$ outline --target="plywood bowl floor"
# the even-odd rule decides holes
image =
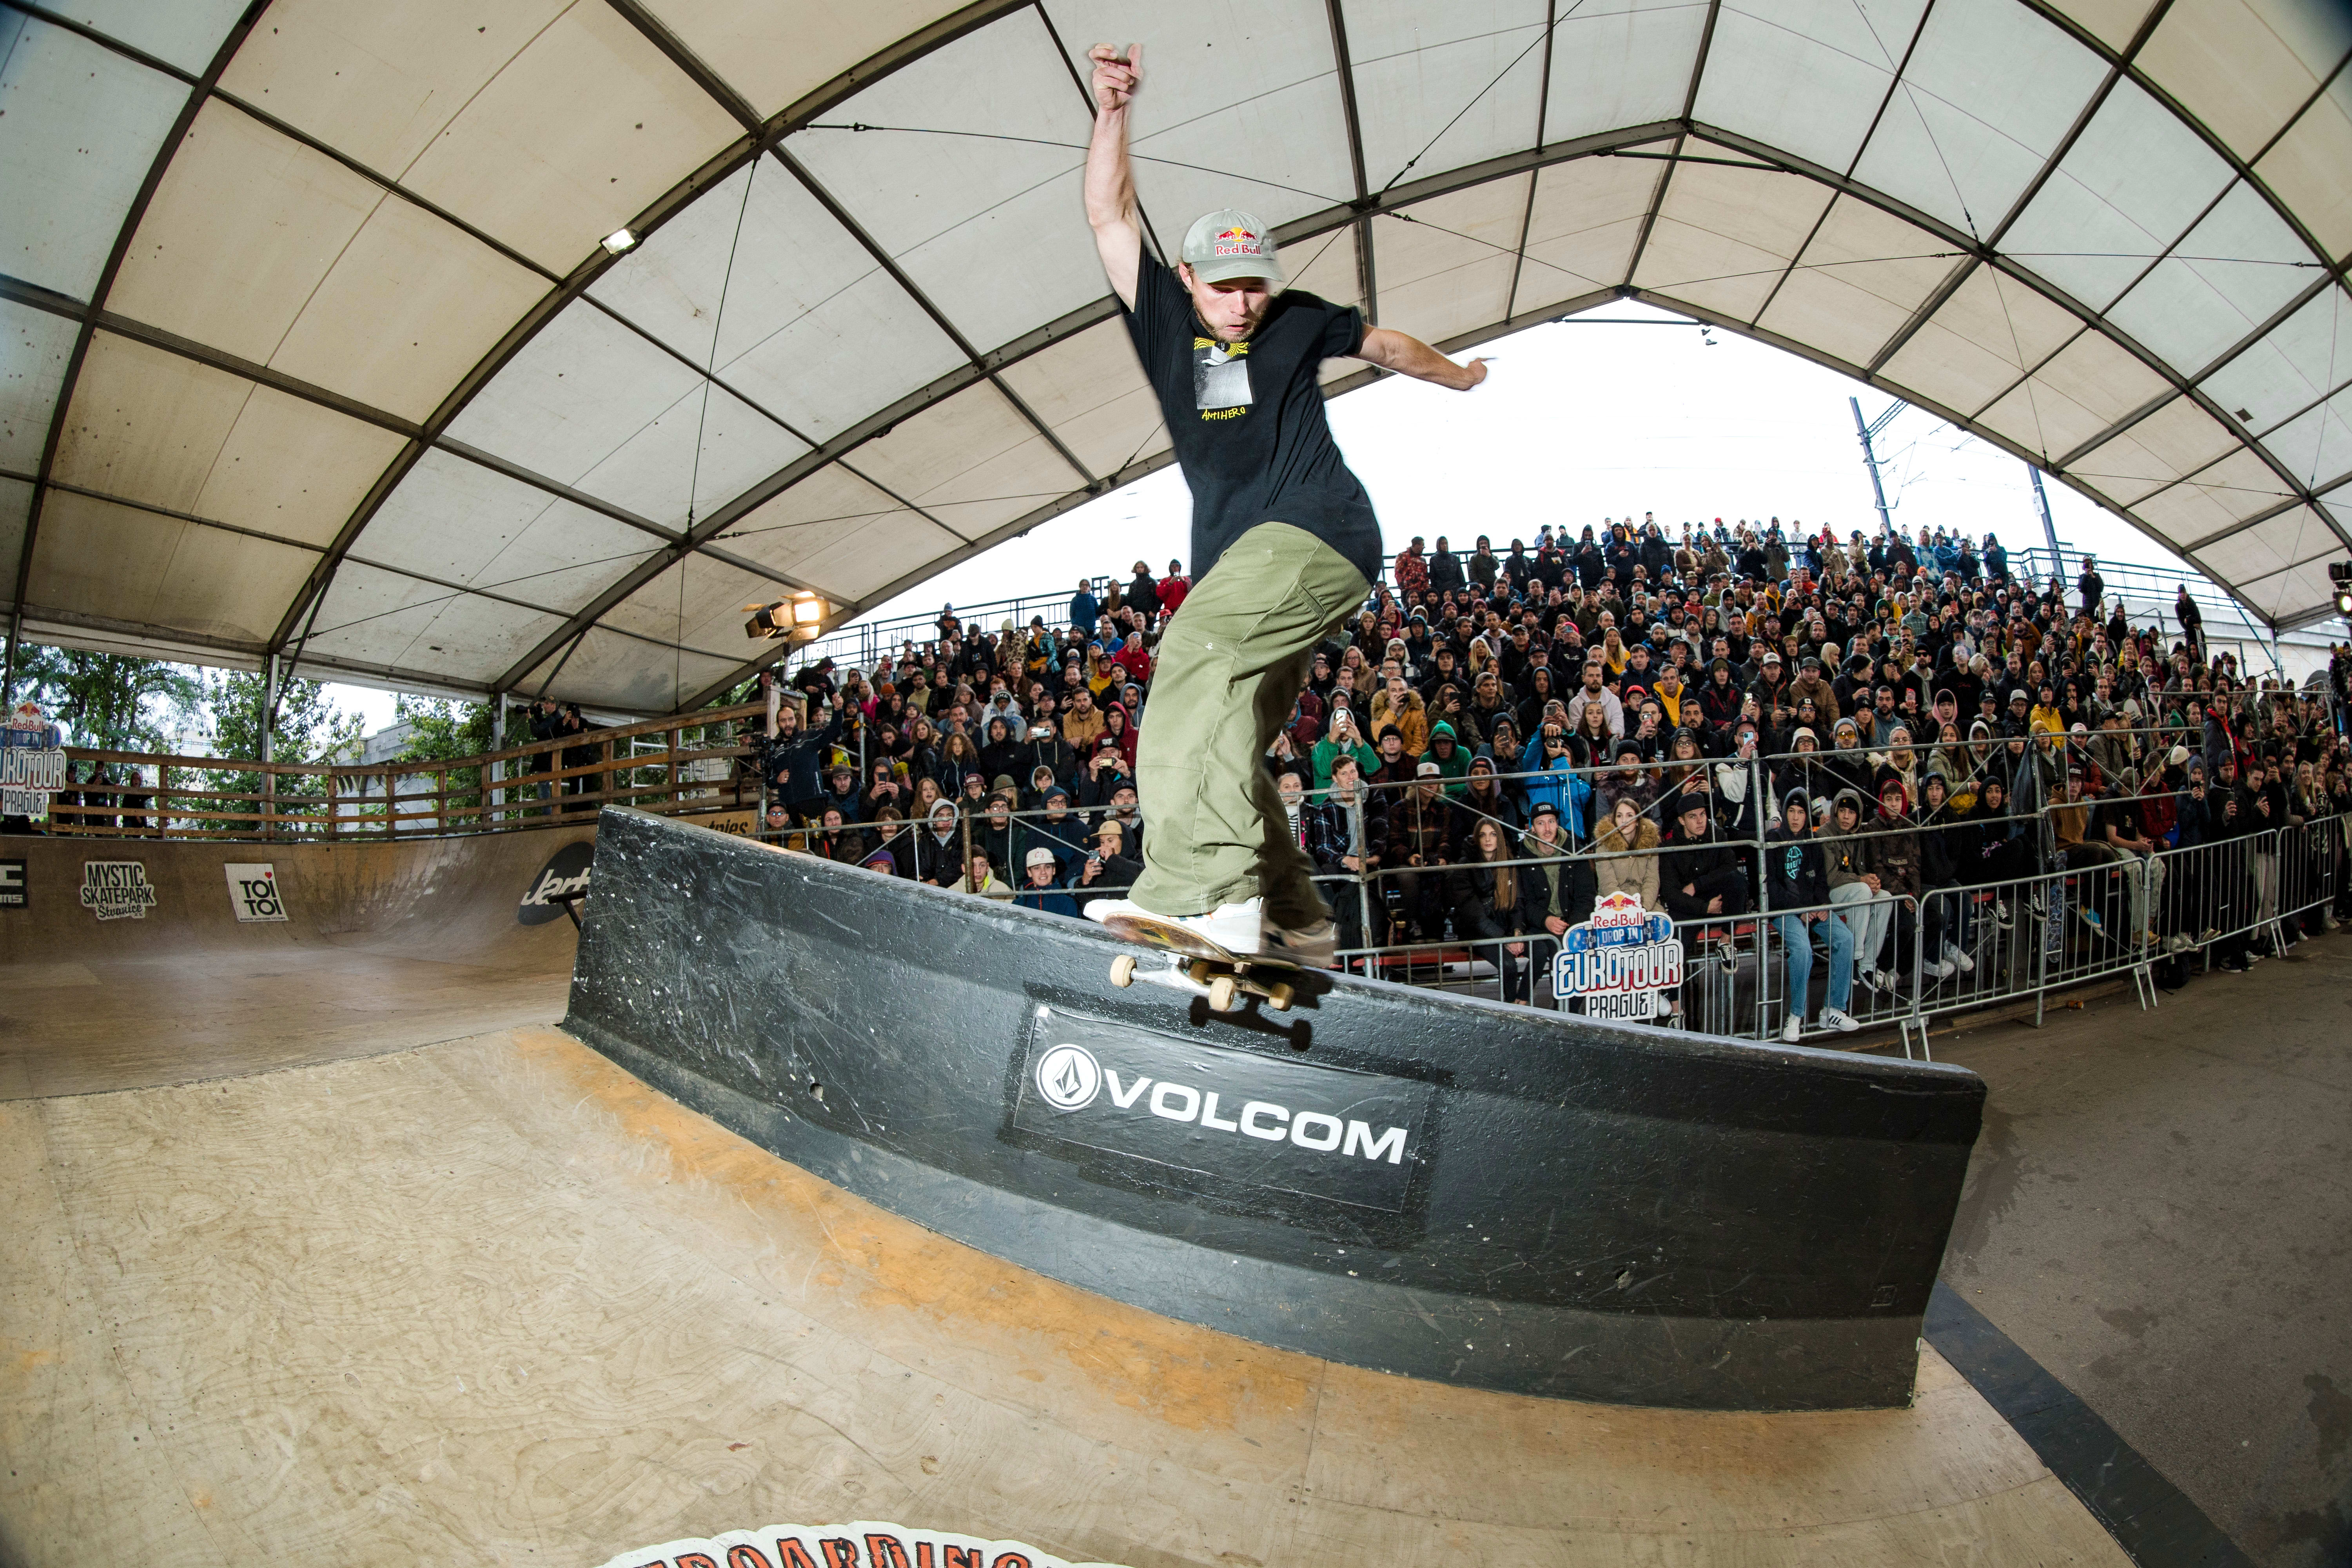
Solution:
[[[1070,1558],[1133,1564],[2122,1563],[2111,1542],[2014,1434],[1930,1351],[1911,1411],[1780,1416],[1669,1414],[1487,1394],[1368,1373],[1160,1319],[1013,1268],[856,1200],[674,1104],[555,1029],[532,1026],[401,1052],[223,1080],[1,1104],[0,1358],[0,1543],[21,1563],[598,1563],[623,1549],[733,1528],[869,1518],[1026,1541]]]
[[[1912,1410],[1769,1417],[1644,1411],[1484,1394],[1365,1373],[1156,1317],[1013,1268],[854,1198],[677,1105],[555,1028],[572,945],[569,922],[519,927],[515,903],[551,851],[584,827],[480,839],[272,848],[292,920],[242,927],[230,919],[221,861],[262,858],[250,846],[28,840],[35,905],[0,921],[0,1568],[108,1563],[598,1564],[630,1548],[763,1525],[874,1520],[1029,1542],[1069,1559],[1130,1565],[1846,1564],[2124,1563],[2109,1538],[1979,1395],[1928,1350]],[[142,858],[159,897],[147,920],[96,923],[72,899],[83,858]]]

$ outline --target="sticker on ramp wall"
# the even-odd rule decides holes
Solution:
[[[27,875],[27,862],[23,859],[0,859],[0,909],[21,909],[28,907]]]
[[[1109,1563],[1075,1563],[1016,1542],[997,1541],[862,1521],[844,1525],[813,1527],[783,1525],[731,1532],[710,1539],[685,1540],[625,1552],[611,1559],[604,1568],[1117,1568]]]
[[[156,890],[148,879],[142,861],[85,861],[84,879],[79,896],[81,906],[91,910],[100,921],[125,918],[141,919],[157,901]]]
[[[518,910],[519,923],[535,925],[563,918],[565,902],[586,893],[589,887],[593,849],[593,840],[583,840],[562,847],[549,858],[520,900]]]
[[[288,921],[288,916],[282,893],[275,879],[274,863],[227,863],[224,865],[233,911],[239,923]]]

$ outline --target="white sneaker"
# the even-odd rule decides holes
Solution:
[[[1832,1007],[1825,1007],[1820,1016],[1822,1024],[1843,1033],[1852,1033],[1860,1029],[1861,1025],[1843,1010]]]
[[[1803,1032],[1803,1019],[1800,1014],[1792,1011],[1787,1016],[1780,1033],[1780,1037],[1784,1043],[1795,1044],[1800,1042]]]
[[[1942,949],[1942,957],[1960,973],[1972,973],[1976,967],[1975,963],[1957,943],[1947,942]]]
[[[1956,972],[1957,966],[1948,959],[1939,958],[1923,963],[1924,971],[1939,982],[1948,979]]]
[[[1182,917],[1164,916],[1146,909],[1131,900],[1099,900],[1087,906],[1086,912],[1090,920],[1106,924],[1113,917],[1125,916],[1168,921],[1189,929],[1228,952],[1237,954],[1255,954],[1261,951],[1264,930],[1259,899],[1226,904],[1206,913]]]
[[[1279,953],[1307,967],[1331,968],[1337,962],[1337,932],[1335,923],[1328,918],[1304,928],[1284,928],[1268,924],[1264,929],[1264,935],[1268,939],[1267,951]]]

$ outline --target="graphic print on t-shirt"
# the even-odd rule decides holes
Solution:
[[[1247,360],[1249,342],[1223,343],[1213,339],[1196,336],[1193,340],[1193,376],[1196,407],[1203,419],[1226,419],[1239,417],[1253,401]]]

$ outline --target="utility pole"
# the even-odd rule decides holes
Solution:
[[[2065,571],[2040,468],[2035,465],[2027,463],[2033,496],[2053,566],[2053,573],[2063,578]]]
[[[263,816],[260,825],[262,838],[275,837],[274,816],[278,809],[277,774],[271,765],[275,762],[274,722],[278,708],[281,676],[279,656],[274,653],[267,656],[260,701],[259,760],[263,765],[261,778]]]
[[[1899,398],[1874,421],[1865,422],[1859,406],[1858,397],[1850,396],[1849,401],[1871,482],[1883,531],[1892,532],[1890,509],[1885,496],[1877,460],[1874,454],[1874,440],[1909,405]]]

